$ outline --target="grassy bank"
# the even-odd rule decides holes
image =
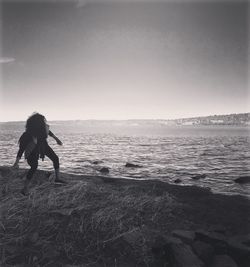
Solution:
[[[154,181],[139,181],[98,177],[91,177],[62,174],[62,178],[68,181],[67,185],[59,186],[50,182],[51,174],[39,170],[33,180],[29,196],[24,198],[20,193],[26,170],[14,171],[7,167],[0,167],[1,188],[0,205],[1,266],[11,266],[19,264],[30,266],[68,266],[72,265],[93,266],[156,266],[152,248],[157,236],[169,235],[173,230],[179,229],[196,231],[200,230],[223,229],[225,236],[238,235],[245,235],[250,233],[250,201],[240,196],[226,196],[212,194],[209,190],[195,187],[180,186]]]

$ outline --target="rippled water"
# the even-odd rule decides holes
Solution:
[[[245,127],[223,126],[187,126],[183,127],[139,126],[117,126],[109,127],[100,125],[90,126],[80,124],[58,122],[51,125],[51,129],[63,142],[64,146],[57,146],[51,137],[48,141],[60,158],[61,170],[66,172],[87,175],[100,175],[99,168],[104,167],[110,167],[109,177],[128,177],[142,179],[160,179],[171,182],[178,178],[182,180],[182,184],[194,185],[209,187],[215,192],[230,194],[240,194],[250,197],[250,185],[239,185],[232,181],[240,176],[250,175],[250,141],[249,130]],[[14,162],[18,148],[17,141],[23,130],[24,125],[20,123],[0,124],[0,151],[1,165],[10,165]],[[46,158],[44,162],[40,161],[40,169],[52,169],[52,163]],[[143,168],[125,168],[126,162],[138,164]],[[195,181],[190,177],[200,174],[205,174],[206,178]],[[27,167],[27,163],[22,159],[20,166]],[[97,160],[101,162],[98,164],[92,164]]]

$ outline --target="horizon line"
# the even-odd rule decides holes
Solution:
[[[133,119],[94,119],[65,119],[67,120],[62,119],[58,119],[48,120],[52,122],[57,121],[96,121],[140,121],[160,121],[158,120],[165,121],[172,121],[186,119],[190,119],[201,118],[217,116],[224,116],[237,115],[250,114],[250,112],[246,112],[242,113],[238,113],[222,114],[205,115],[199,116],[183,117],[172,119],[164,119],[160,118],[154,119],[139,119],[141,118]],[[0,123],[19,122],[24,122],[27,120],[11,120],[7,121],[0,121]]]

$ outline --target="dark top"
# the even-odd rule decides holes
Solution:
[[[24,151],[28,153],[25,153],[25,158],[27,159],[31,153],[35,148],[38,148],[39,154],[42,159],[44,158],[44,149],[47,144],[48,146],[47,139],[45,138],[38,140],[36,145],[33,141],[33,138],[31,134],[25,131],[21,136],[19,140],[19,149],[17,153],[17,157],[21,158],[23,154]],[[48,134],[50,136],[54,136],[54,135],[50,130]]]

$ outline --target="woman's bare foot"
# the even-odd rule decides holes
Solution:
[[[66,184],[67,182],[58,178],[56,179],[55,179],[54,183],[57,184]]]

